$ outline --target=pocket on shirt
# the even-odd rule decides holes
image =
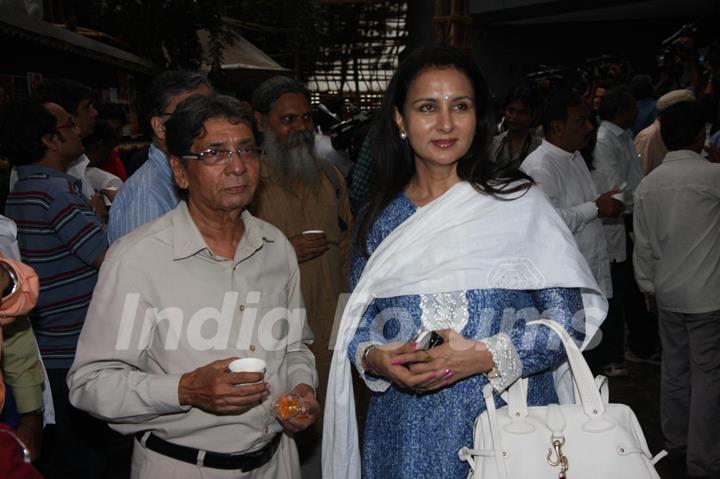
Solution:
[[[258,320],[256,332],[257,347],[256,352],[269,356],[284,355],[286,351],[288,343],[289,323],[294,314],[299,314],[288,309],[287,293],[282,292],[277,293],[263,293],[260,300],[258,312]]]

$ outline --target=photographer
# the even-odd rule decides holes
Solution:
[[[334,128],[341,123],[341,118],[339,114],[334,112],[340,111],[341,107],[341,99],[338,97],[330,97],[320,104],[320,109],[315,115],[316,122],[315,149],[317,156],[327,161],[336,167],[341,173],[346,180],[354,163],[349,158],[346,146],[340,143],[348,143],[344,139],[340,139],[338,134],[333,135]]]
[[[655,91],[661,94],[676,89],[689,88],[698,93],[703,92],[703,78],[701,70],[697,46],[699,29],[695,23],[684,25],[675,33],[663,41],[661,50],[657,56],[657,66],[661,73],[659,81],[655,85]]]

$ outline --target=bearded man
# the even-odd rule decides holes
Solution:
[[[344,291],[345,281],[344,274],[348,248],[351,216],[346,185],[340,172],[331,164],[317,156],[314,149],[314,126],[308,89],[299,81],[285,77],[274,77],[261,84],[253,94],[252,102],[258,127],[263,136],[262,145],[264,152],[259,186],[251,210],[253,214],[280,229],[288,238],[296,253],[301,273],[301,287],[307,310],[307,317],[315,336],[313,348],[320,380],[319,397],[324,398],[332,355],[329,346],[338,297]]]

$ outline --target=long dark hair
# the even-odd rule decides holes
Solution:
[[[446,46],[426,46],[413,51],[398,67],[390,82],[385,94],[382,107],[375,118],[369,137],[372,142],[372,154],[375,171],[375,184],[368,203],[359,219],[354,246],[363,254],[368,255],[366,244],[370,230],[378,217],[388,205],[406,186],[416,173],[414,154],[408,142],[400,139],[399,130],[394,120],[395,108],[405,116],[404,106],[410,84],[427,68],[453,68],[464,73],[470,81],[475,98],[476,130],[469,151],[458,160],[457,173],[460,178],[470,183],[478,192],[498,197],[529,188],[533,181],[530,177],[513,167],[498,164],[490,160],[488,146],[492,135],[494,119],[489,89],[485,78],[476,63],[460,50]],[[516,180],[526,180],[522,185],[509,187]]]

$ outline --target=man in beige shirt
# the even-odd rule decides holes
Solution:
[[[277,227],[289,238],[300,263],[302,293],[307,308],[308,320],[315,336],[314,350],[320,382],[319,393],[323,399],[332,355],[330,340],[339,295],[345,291],[345,263],[349,246],[351,215],[346,185],[340,172],[328,162],[318,157],[314,148],[314,129],[309,90],[299,81],[285,77],[274,77],[261,84],[253,94],[253,106],[259,129],[263,132],[263,144],[264,154],[258,190],[251,207],[253,214]]]
[[[313,336],[306,324],[296,259],[292,247],[278,230],[244,210],[256,190],[260,156],[251,130],[252,113],[232,97],[195,95],[184,101],[167,123],[167,143],[176,184],[186,193],[186,200],[168,214],[133,231],[114,244],[107,257],[82,332],[75,361],[68,378],[72,404],[110,422],[119,432],[136,435],[132,467],[132,478],[300,478],[298,455],[290,434],[308,428],[320,411],[314,392],[318,380],[310,345]],[[271,414],[271,402],[284,392],[293,392],[305,401],[306,413],[284,423]],[[230,372],[227,366],[237,357],[259,358],[266,362],[266,373]]]
[[[652,124],[638,133],[634,140],[642,165],[644,175],[648,174],[660,165],[668,151],[661,136],[660,129],[660,125],[662,113],[669,107],[677,103],[687,101],[695,101],[695,94],[689,90],[682,89],[678,90],[674,90],[664,95],[659,98],[656,105],[659,115]]]

